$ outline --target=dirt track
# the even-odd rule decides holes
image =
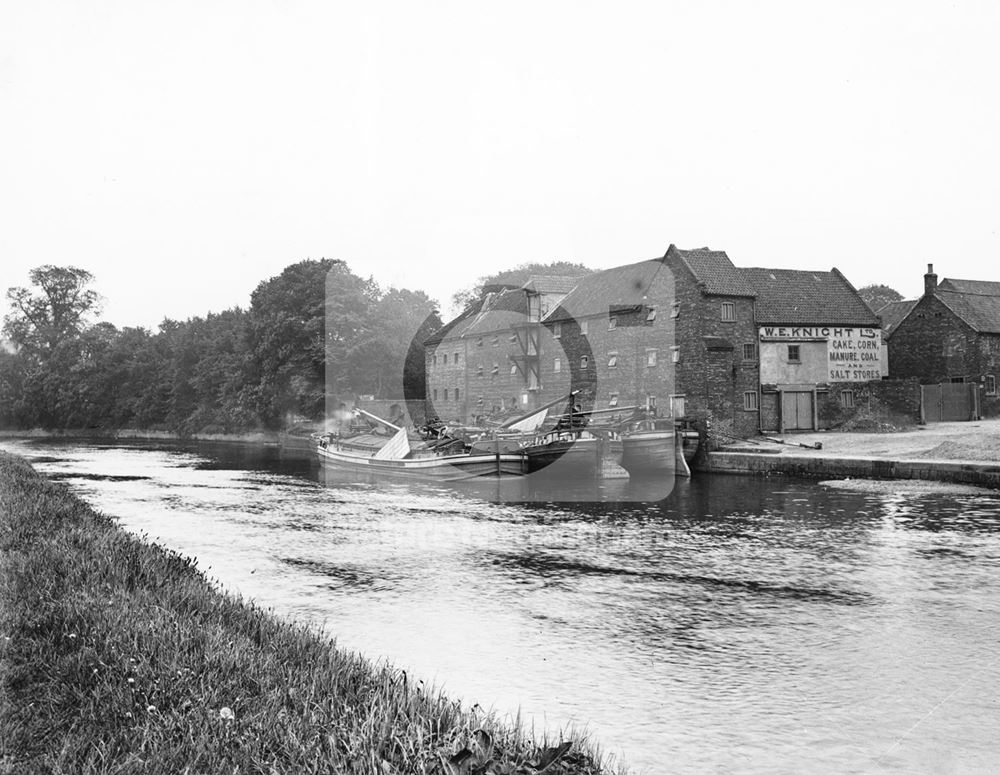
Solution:
[[[1000,461],[1000,418],[969,422],[932,423],[917,430],[891,433],[830,432],[798,433],[771,437],[808,445],[819,441],[824,448],[816,452],[796,446],[781,447],[788,453],[835,457],[854,456],[876,456],[899,459],[925,459],[981,461]]]

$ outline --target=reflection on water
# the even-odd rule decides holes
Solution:
[[[529,486],[516,480],[441,485],[355,481],[307,461],[285,461],[273,452],[230,446],[41,444],[7,443],[134,530],[199,559],[199,566],[229,587],[301,620],[324,623],[342,645],[394,663],[468,701],[532,717],[539,728],[584,723],[607,748],[645,771],[690,773],[990,772],[1000,757],[996,723],[1000,702],[1000,501],[995,495],[902,495],[831,490],[809,481],[706,476],[679,482],[664,502],[637,502],[638,485],[624,481],[591,484],[593,503],[561,503],[559,491],[548,490],[548,502],[498,488]]]

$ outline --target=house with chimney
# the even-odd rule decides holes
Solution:
[[[997,377],[1000,373],[1000,282],[946,278],[940,281],[931,263],[924,277],[924,292],[895,324],[887,337],[890,374],[894,377],[915,377],[925,386],[940,386],[936,393],[925,388],[925,419],[974,419],[980,417],[1000,416],[1000,398],[997,387]]]

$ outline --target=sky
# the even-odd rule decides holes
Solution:
[[[572,260],[598,269],[661,256],[670,244],[725,250],[736,265],[841,270],[857,286],[885,282],[909,297],[919,296],[928,261],[943,276],[1000,280],[1000,4],[992,2],[538,2],[329,2],[238,0],[65,2],[0,0],[0,290],[26,283],[29,269],[43,264],[75,265],[94,273],[107,321],[156,329],[157,323],[246,305],[256,285],[303,258],[337,258],[384,286],[421,289],[444,304],[478,277],[528,261]]]

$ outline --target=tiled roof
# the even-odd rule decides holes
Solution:
[[[688,250],[681,250],[671,244],[666,256],[676,255],[688,268],[702,287],[705,294],[749,297],[755,296],[755,290],[731,261],[724,251],[714,251],[707,248]]]
[[[993,296],[1000,296],[1000,282],[990,281],[968,280],[949,278],[945,278],[938,284],[938,290]]]
[[[527,304],[526,295],[523,289],[517,288],[494,293],[488,293],[473,302],[458,316],[441,328],[425,341],[425,346],[434,346],[447,339],[454,339],[464,336],[509,329],[512,324],[525,321],[527,314]]]
[[[845,325],[878,327],[880,321],[836,268],[829,272],[758,268],[747,268],[739,270],[756,292],[755,317],[757,324]]]
[[[523,322],[528,318],[527,296],[523,289],[514,289],[487,295],[485,302],[473,321],[463,333],[470,335],[507,329],[513,324]]]
[[[572,290],[579,281],[580,277],[537,275],[532,275],[529,279],[522,287],[539,293],[567,293]]]
[[[559,321],[599,314],[607,315],[611,306],[629,306],[634,307],[644,304],[646,293],[657,274],[665,269],[661,260],[655,259],[640,262],[593,273],[579,278],[576,285],[546,317],[545,322]]]
[[[888,303],[877,311],[877,315],[881,318],[883,335],[888,336],[903,320],[909,313],[917,303],[917,300],[901,300]]]
[[[446,338],[455,338],[461,335],[472,323],[482,308],[485,297],[475,300],[467,306],[465,310],[425,340],[425,346],[432,346],[440,343]]]
[[[994,295],[955,292],[942,289],[940,284],[934,295],[976,331],[983,333],[1000,333],[1000,294]]]

